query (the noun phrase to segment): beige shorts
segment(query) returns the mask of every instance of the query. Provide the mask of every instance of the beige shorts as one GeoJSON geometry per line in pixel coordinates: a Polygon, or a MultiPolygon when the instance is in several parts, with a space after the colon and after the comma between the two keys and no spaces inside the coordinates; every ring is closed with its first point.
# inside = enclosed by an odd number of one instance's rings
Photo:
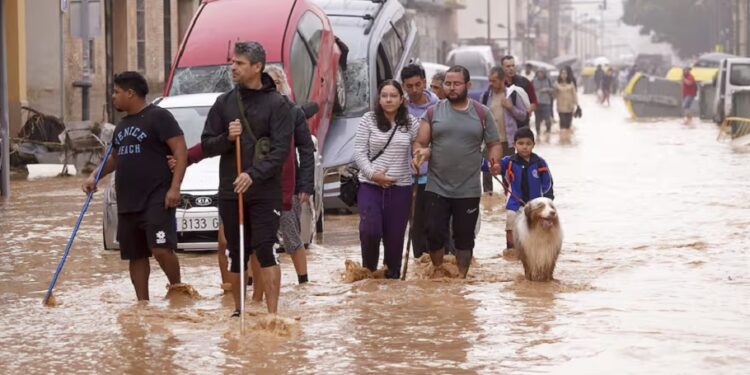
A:
{"type": "Polygon", "coordinates": [[[507,210],[506,213],[506,228],[505,226],[506,231],[510,231],[514,230],[516,220],[518,216],[518,212],[517,211],[507,210]]]}

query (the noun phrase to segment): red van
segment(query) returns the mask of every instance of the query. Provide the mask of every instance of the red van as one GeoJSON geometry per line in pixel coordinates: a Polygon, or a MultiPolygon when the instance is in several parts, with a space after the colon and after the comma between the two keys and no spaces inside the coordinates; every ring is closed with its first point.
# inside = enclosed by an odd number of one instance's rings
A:
{"type": "Polygon", "coordinates": [[[335,107],[343,108],[345,104],[345,90],[339,67],[341,52],[337,45],[327,15],[308,0],[203,0],[192,20],[181,45],[166,84],[164,95],[168,96],[229,91],[232,86],[230,61],[235,41],[254,40],[265,46],[267,65],[277,64],[283,66],[293,90],[295,103],[316,102],[321,110],[307,122],[321,150],[335,107]]]}
{"type": "Polygon", "coordinates": [[[267,65],[280,65],[286,71],[294,101],[300,105],[309,102],[317,103],[319,111],[307,121],[317,149],[315,156],[315,191],[310,202],[302,206],[301,235],[306,244],[311,241],[315,231],[323,231],[323,181],[322,158],[320,154],[334,113],[340,113],[346,107],[346,89],[340,63],[346,60],[335,38],[328,18],[324,12],[309,0],[203,0],[196,12],[186,33],[166,83],[164,96],[173,96],[191,94],[225,92],[233,88],[230,61],[233,55],[233,42],[251,40],[261,43],[265,48],[267,65]]]}

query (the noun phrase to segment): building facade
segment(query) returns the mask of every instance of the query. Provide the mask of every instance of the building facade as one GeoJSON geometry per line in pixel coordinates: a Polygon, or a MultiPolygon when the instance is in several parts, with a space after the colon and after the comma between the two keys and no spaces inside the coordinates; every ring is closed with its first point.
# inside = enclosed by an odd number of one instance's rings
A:
{"type": "Polygon", "coordinates": [[[160,96],[172,60],[200,0],[80,0],[67,2],[56,0],[6,0],[7,9],[3,22],[8,40],[9,111],[11,135],[17,134],[22,125],[21,106],[27,106],[47,114],[58,116],[67,121],[82,120],[81,89],[74,84],[83,79],[84,66],[87,61],[90,83],[89,116],[92,121],[114,121],[110,100],[111,80],[114,73],[128,70],[139,71],[146,77],[150,87],[150,97],[160,96]],[[80,38],[80,9],[84,1],[89,3],[89,29],[93,34],[88,42],[80,38]],[[90,59],[84,59],[84,43],[90,51],[90,59]]]}
{"type": "Polygon", "coordinates": [[[419,56],[421,61],[440,63],[444,63],[447,54],[458,42],[457,10],[465,7],[465,0],[400,0],[415,21],[419,38],[419,56]]]}

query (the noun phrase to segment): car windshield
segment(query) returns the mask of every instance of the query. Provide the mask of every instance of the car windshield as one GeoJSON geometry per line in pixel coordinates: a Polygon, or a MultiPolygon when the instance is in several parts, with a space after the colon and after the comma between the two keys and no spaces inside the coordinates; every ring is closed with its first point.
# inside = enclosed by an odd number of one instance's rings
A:
{"type": "Polygon", "coordinates": [[[176,69],[172,80],[172,84],[169,92],[169,96],[204,93],[221,92],[229,91],[233,87],[233,83],[231,75],[231,65],[212,65],[209,66],[185,67],[176,69]]]}
{"type": "Polygon", "coordinates": [[[201,142],[201,135],[204,128],[206,118],[211,106],[203,106],[199,107],[185,107],[165,108],[170,111],[178,123],[184,134],[186,145],[189,148],[201,142]]]}
{"type": "MultiPolygon", "coordinates": [[[[225,92],[231,90],[234,84],[232,79],[230,63],[225,65],[216,65],[176,68],[168,96],[190,94],[225,92]]],[[[272,65],[281,66],[281,63],[268,63],[267,66],[272,65]]]]}
{"type": "Polygon", "coordinates": [[[707,68],[718,68],[720,64],[720,61],[716,60],[699,60],[692,66],[694,67],[707,68]]]}
{"type": "Polygon", "coordinates": [[[472,76],[487,76],[488,72],[487,67],[484,63],[482,58],[480,54],[476,53],[456,53],[453,57],[451,61],[451,65],[461,65],[467,68],[472,76]]]}
{"type": "Polygon", "coordinates": [[[750,64],[732,64],[731,68],[730,77],[730,84],[737,86],[750,86],[750,64]]]}

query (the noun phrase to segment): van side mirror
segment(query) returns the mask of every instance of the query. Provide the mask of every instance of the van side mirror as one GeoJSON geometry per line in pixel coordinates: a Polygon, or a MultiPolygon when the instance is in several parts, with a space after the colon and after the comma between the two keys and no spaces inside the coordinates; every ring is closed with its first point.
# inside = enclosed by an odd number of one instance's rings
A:
{"type": "Polygon", "coordinates": [[[309,119],[319,112],[319,105],[315,102],[308,102],[304,104],[301,107],[306,117],[306,119],[309,119]]]}

